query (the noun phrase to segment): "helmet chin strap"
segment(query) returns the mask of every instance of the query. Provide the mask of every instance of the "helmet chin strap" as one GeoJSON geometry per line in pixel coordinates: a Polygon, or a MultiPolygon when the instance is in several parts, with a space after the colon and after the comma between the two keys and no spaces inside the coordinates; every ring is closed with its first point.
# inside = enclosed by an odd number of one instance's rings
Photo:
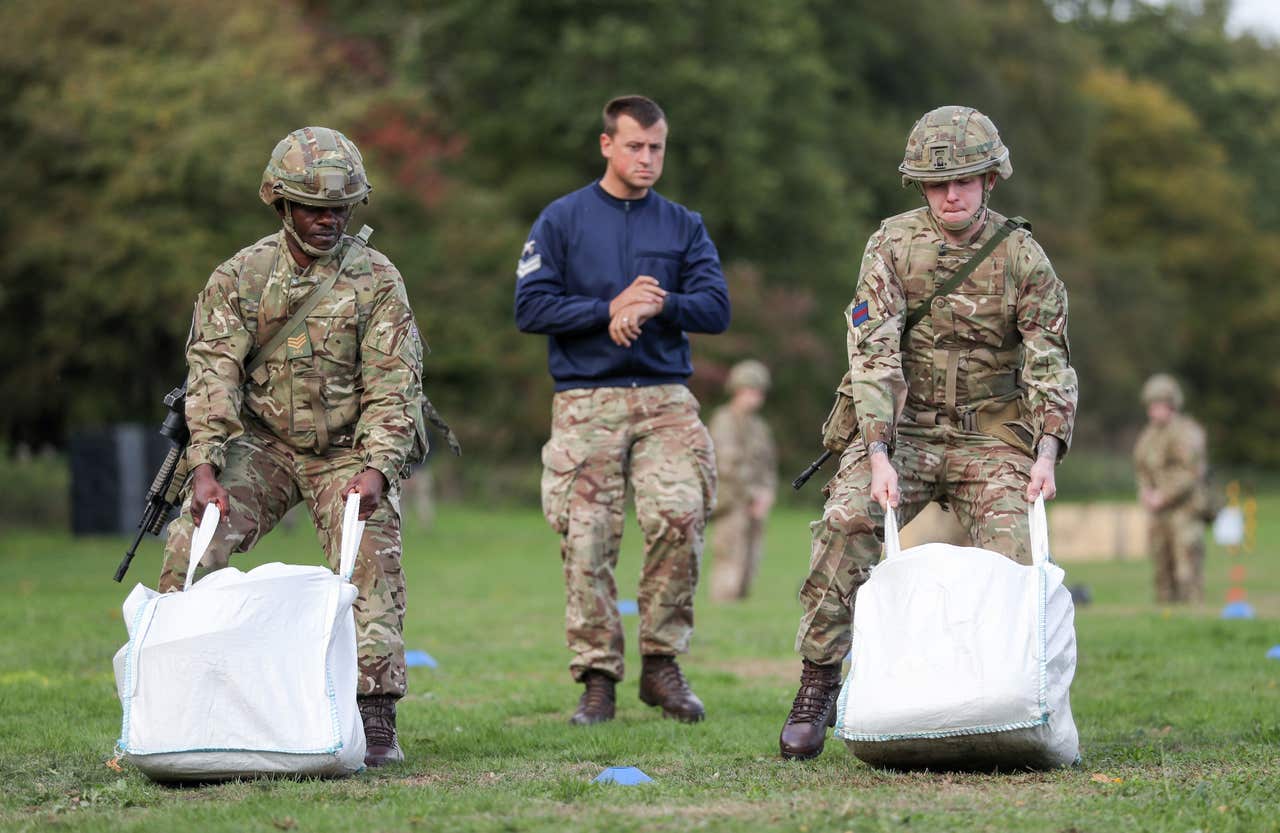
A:
{"type": "Polygon", "coordinates": [[[338,239],[333,246],[327,249],[321,249],[305,242],[296,231],[291,212],[291,202],[285,197],[284,202],[283,224],[287,232],[305,253],[317,258],[326,256],[335,252],[342,244],[342,234],[338,234],[338,239]]]}
{"type": "MultiPolygon", "coordinates": [[[[948,222],[937,216],[930,206],[930,213],[942,229],[951,232],[962,232],[972,227],[985,217],[988,201],[992,188],[984,183],[981,205],[966,219],[959,221],[948,222]]],[[[916,184],[918,190],[924,198],[923,186],[918,180],[916,184]]],[[[925,196],[926,207],[929,201],[925,196]]]]}

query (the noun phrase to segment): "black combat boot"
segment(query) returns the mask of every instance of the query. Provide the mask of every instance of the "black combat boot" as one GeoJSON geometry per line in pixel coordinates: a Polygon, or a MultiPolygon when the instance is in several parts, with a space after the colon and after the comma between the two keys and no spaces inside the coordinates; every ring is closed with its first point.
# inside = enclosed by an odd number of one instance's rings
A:
{"type": "Polygon", "coordinates": [[[688,723],[701,721],[706,717],[703,704],[690,688],[673,656],[665,655],[645,655],[642,659],[642,671],[639,687],[639,699],[649,706],[661,706],[665,717],[688,723]]]}
{"type": "Polygon", "coordinates": [[[365,765],[371,768],[404,761],[404,755],[398,743],[396,727],[396,697],[389,695],[361,695],[356,698],[363,722],[366,741],[365,765]]]}
{"type": "Polygon", "coordinates": [[[577,709],[569,721],[573,725],[586,726],[608,721],[614,719],[616,705],[615,680],[603,672],[590,670],[583,675],[585,690],[580,699],[577,709]]]}
{"type": "Polygon", "coordinates": [[[841,684],[840,680],[841,664],[819,665],[805,659],[803,663],[801,684],[780,736],[780,751],[784,758],[802,760],[816,757],[822,752],[827,728],[834,725],[836,712],[836,703],[841,684]]]}

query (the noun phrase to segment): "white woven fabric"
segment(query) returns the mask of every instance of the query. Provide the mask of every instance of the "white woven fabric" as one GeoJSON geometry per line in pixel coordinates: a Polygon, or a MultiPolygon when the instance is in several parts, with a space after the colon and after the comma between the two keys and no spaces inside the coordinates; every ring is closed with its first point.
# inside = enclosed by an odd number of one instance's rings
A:
{"type": "Polygon", "coordinates": [[[1033,565],[1025,567],[994,551],[934,543],[899,551],[897,524],[891,509],[886,516],[886,555],[856,597],[851,668],[838,700],[836,733],[860,759],[877,766],[942,769],[1043,768],[1070,765],[1079,759],[1078,734],[1070,711],[1069,691],[1077,663],[1073,604],[1062,570],[1050,560],[1043,502],[1039,499],[1031,510],[1033,565]]]}
{"type": "MultiPolygon", "coordinates": [[[[342,776],[362,769],[366,745],[357,702],[357,644],[352,606],[358,590],[348,581],[364,526],[358,519],[358,495],[352,495],[344,515],[341,576],[322,568],[271,563],[246,572],[229,567],[213,572],[179,593],[160,594],[138,583],[122,607],[130,639],[115,656],[114,664],[123,717],[118,753],[155,780],[212,780],[264,774],[342,776]]],[[[189,578],[219,523],[217,507],[209,507],[192,541],[189,578]]]]}

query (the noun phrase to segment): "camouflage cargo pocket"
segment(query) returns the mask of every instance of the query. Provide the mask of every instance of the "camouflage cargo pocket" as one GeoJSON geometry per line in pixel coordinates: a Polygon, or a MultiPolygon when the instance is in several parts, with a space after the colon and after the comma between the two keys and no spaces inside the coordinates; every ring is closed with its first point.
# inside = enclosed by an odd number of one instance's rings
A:
{"type": "Polygon", "coordinates": [[[1034,436],[1030,421],[1026,416],[1024,407],[1020,398],[995,405],[978,412],[977,416],[978,428],[980,432],[1001,440],[1030,457],[1035,457],[1033,444],[1034,436]]]}
{"type": "Polygon", "coordinates": [[[543,467],[541,482],[541,499],[544,516],[553,530],[562,535],[568,532],[569,524],[569,509],[574,486],[582,466],[554,436],[542,448],[541,456],[543,467]]]}
{"type": "Polygon", "coordinates": [[[704,521],[710,518],[717,506],[718,474],[713,442],[707,429],[699,423],[704,440],[693,443],[689,450],[694,469],[698,474],[704,509],[704,521]]]}

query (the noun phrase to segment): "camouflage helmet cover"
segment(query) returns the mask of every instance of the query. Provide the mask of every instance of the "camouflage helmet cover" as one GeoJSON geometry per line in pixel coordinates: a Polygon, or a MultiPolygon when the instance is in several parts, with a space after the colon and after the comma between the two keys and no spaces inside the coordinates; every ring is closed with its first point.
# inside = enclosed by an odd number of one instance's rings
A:
{"type": "Polygon", "coordinates": [[[742,388],[751,388],[766,392],[771,384],[771,377],[769,371],[765,365],[759,361],[753,359],[749,359],[737,363],[731,369],[726,384],[727,389],[732,393],[742,388]]]}
{"type": "Polygon", "coordinates": [[[1149,378],[1143,386],[1141,397],[1144,404],[1149,405],[1154,402],[1161,401],[1169,403],[1176,410],[1181,410],[1184,399],[1182,389],[1174,377],[1165,373],[1158,373],[1149,378]]]}
{"type": "Polygon", "coordinates": [[[1008,148],[1003,144],[992,120],[973,108],[951,105],[937,108],[927,113],[916,122],[909,135],[902,163],[899,167],[904,188],[911,182],[941,182],[978,174],[991,170],[997,171],[1002,179],[1007,179],[1013,174],[1008,148]]]}
{"type": "Polygon", "coordinates": [[[268,206],[283,198],[298,203],[317,206],[338,206],[366,202],[372,189],[367,179],[361,155],[355,144],[338,131],[323,127],[312,126],[293,131],[277,144],[264,171],[260,188],[260,197],[268,206]]]}

